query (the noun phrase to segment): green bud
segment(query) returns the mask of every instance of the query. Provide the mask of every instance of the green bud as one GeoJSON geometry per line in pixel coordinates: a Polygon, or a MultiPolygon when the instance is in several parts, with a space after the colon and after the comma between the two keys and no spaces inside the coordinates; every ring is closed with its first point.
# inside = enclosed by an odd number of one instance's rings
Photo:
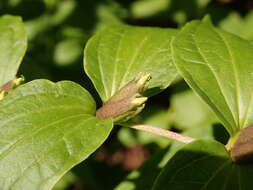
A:
{"type": "Polygon", "coordinates": [[[151,78],[150,74],[145,73],[141,73],[131,81],[118,90],[106,103],[118,102],[118,101],[135,96],[139,94],[141,96],[146,89],[147,89],[148,83],[148,82],[151,78]]]}
{"type": "Polygon", "coordinates": [[[111,118],[116,122],[120,122],[125,121],[129,119],[139,113],[144,107],[147,100],[147,97],[143,97],[143,92],[147,89],[148,85],[148,82],[151,78],[149,74],[144,73],[140,73],[139,75],[116,92],[108,101],[104,103],[102,107],[97,110],[96,115],[99,118],[104,119],[111,118]]]}

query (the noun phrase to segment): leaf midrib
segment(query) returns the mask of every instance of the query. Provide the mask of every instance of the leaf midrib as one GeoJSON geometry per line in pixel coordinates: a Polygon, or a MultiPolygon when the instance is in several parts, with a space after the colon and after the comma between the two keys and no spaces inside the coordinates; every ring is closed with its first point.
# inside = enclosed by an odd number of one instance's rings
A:
{"type": "Polygon", "coordinates": [[[196,162],[205,160],[211,158],[209,157],[214,157],[210,155],[206,155],[208,156],[204,156],[200,158],[196,159],[194,159],[182,167],[180,168],[174,173],[169,182],[173,182],[173,180],[179,172],[180,172],[184,169],[196,162]]]}
{"type": "Polygon", "coordinates": [[[228,160],[226,161],[218,168],[217,168],[216,172],[215,170],[214,172],[210,177],[206,183],[204,183],[203,187],[199,190],[202,190],[206,189],[206,188],[208,185],[212,180],[213,179],[228,165],[232,163],[230,162],[232,161],[228,160]]]}
{"type": "MultiPolygon", "coordinates": [[[[252,107],[253,99],[253,89],[251,89],[250,93],[251,91],[251,93],[248,105],[247,106],[244,118],[243,117],[241,127],[243,128],[248,126],[245,126],[247,122],[249,113],[250,113],[250,107],[252,107]]],[[[253,50],[253,43],[249,41],[249,43],[253,50]]]]}
{"type": "MultiPolygon", "coordinates": [[[[194,41],[195,46],[201,57],[206,64],[203,65],[207,66],[213,75],[218,85],[220,92],[223,97],[228,108],[233,118],[233,123],[236,124],[235,119],[235,117],[232,111],[231,112],[231,107],[230,107],[226,98],[223,91],[221,86],[222,86],[215,72],[212,68],[208,61],[207,61],[200,48],[199,47],[194,35],[193,34],[192,38],[194,41]]],[[[234,129],[234,126],[236,127],[236,125],[232,125],[231,125],[233,129],[233,131],[237,131],[238,130],[234,129]]],[[[197,32],[196,30],[195,33],[197,32]]],[[[222,113],[221,111],[220,113],[222,113]]],[[[224,116],[223,118],[225,118],[224,116]]]]}
{"type": "Polygon", "coordinates": [[[107,99],[113,96],[116,90],[116,84],[118,68],[117,66],[118,58],[121,48],[121,44],[125,35],[125,33],[128,31],[124,28],[122,33],[118,34],[120,35],[120,37],[117,48],[113,64],[114,64],[113,77],[111,91],[110,97],[107,97],[107,99]]]}
{"type": "Polygon", "coordinates": [[[216,30],[212,28],[212,29],[220,38],[225,45],[228,53],[230,57],[231,61],[235,79],[235,87],[236,89],[235,94],[237,110],[237,127],[241,128],[239,127],[241,126],[240,119],[240,115],[241,111],[239,106],[240,104],[240,100],[241,96],[240,89],[239,77],[236,67],[234,58],[232,54],[232,52],[229,45],[228,44],[227,40],[221,35],[223,34],[221,34],[216,30]]]}
{"type": "Polygon", "coordinates": [[[148,36],[145,36],[136,48],[137,50],[132,57],[128,66],[126,69],[126,70],[123,76],[119,86],[121,87],[126,83],[125,79],[131,70],[133,64],[138,56],[140,52],[142,47],[148,39],[148,36]]]}

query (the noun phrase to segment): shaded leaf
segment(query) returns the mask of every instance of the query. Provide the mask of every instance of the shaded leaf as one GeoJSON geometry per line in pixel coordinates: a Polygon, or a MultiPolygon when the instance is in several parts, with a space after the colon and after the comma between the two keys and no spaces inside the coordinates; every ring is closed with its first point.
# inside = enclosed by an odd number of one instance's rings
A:
{"type": "Polygon", "coordinates": [[[253,183],[252,179],[253,175],[252,171],[253,167],[252,165],[248,166],[241,166],[234,164],[230,158],[228,153],[224,146],[224,145],[212,140],[199,140],[193,142],[186,145],[175,154],[169,161],[157,179],[152,189],[155,190],[164,190],[170,189],[177,190],[181,189],[198,190],[211,190],[215,189],[232,190],[248,190],[252,189],[253,183]]]}
{"type": "Polygon", "coordinates": [[[0,186],[2,190],[13,189],[13,190],[42,189],[51,189],[54,184],[59,180],[62,175],[75,165],[81,162],[100,146],[108,136],[112,128],[112,120],[100,120],[94,117],[96,106],[94,100],[88,92],[75,83],[66,81],[57,83],[56,84],[46,80],[36,80],[21,86],[12,92],[4,99],[0,103],[0,186]]]}
{"type": "MultiPolygon", "coordinates": [[[[126,179],[119,184],[116,189],[119,190],[143,190],[143,189],[147,190],[151,189],[152,185],[153,185],[156,178],[158,176],[162,169],[166,164],[173,156],[184,144],[180,142],[174,141],[171,144],[160,151],[152,155],[152,157],[148,160],[139,168],[131,172],[126,178],[126,179]]],[[[208,126],[205,126],[189,128],[182,134],[199,139],[215,139],[220,141],[226,142],[228,138],[228,133],[226,136],[226,130],[221,126],[206,125],[208,126]]],[[[169,139],[164,139],[167,140],[169,139]]]]}

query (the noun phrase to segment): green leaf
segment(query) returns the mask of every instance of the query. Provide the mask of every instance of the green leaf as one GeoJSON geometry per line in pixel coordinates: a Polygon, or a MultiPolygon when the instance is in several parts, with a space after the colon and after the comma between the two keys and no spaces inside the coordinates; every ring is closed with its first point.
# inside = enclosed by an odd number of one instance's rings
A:
{"type": "Polygon", "coordinates": [[[250,125],[253,123],[253,96],[252,92],[253,74],[253,66],[252,62],[253,58],[253,44],[234,35],[214,27],[211,24],[198,21],[193,21],[185,26],[182,30],[172,42],[172,51],[174,63],[181,74],[187,82],[211,107],[217,115],[231,135],[233,135],[241,129],[250,125]]]}
{"type": "Polygon", "coordinates": [[[84,89],[75,83],[66,81],[57,83],[56,84],[46,80],[36,80],[23,85],[8,94],[0,103],[0,184],[2,190],[13,189],[11,190],[46,189],[51,189],[61,176],[71,168],[85,159],[101,145],[108,136],[112,128],[112,120],[101,120],[94,117],[96,106],[94,101],[90,94],[84,89]]]}
{"type": "Polygon", "coordinates": [[[20,17],[19,17],[7,15],[0,17],[0,87],[15,77],[18,70],[20,64],[25,53],[27,46],[27,37],[22,20],[20,17]]]}
{"type": "Polygon", "coordinates": [[[132,80],[141,72],[145,72],[151,74],[152,79],[151,79],[147,93],[148,96],[156,94],[167,87],[177,75],[176,71],[171,61],[170,50],[170,44],[172,37],[176,34],[176,30],[170,29],[153,28],[145,27],[136,27],[124,25],[120,25],[118,26],[108,27],[91,38],[86,46],[84,54],[84,67],[86,72],[93,83],[100,96],[104,102],[114,95],[116,91],[132,80]]]}
{"type": "Polygon", "coordinates": [[[248,190],[252,189],[253,183],[252,179],[253,175],[252,171],[253,167],[252,165],[242,166],[237,165],[233,163],[229,156],[229,154],[223,145],[215,141],[211,140],[200,140],[192,142],[186,145],[171,158],[157,179],[152,189],[153,190],[164,190],[170,189],[177,190],[181,189],[198,190],[212,190],[216,189],[231,190],[248,190]]]}
{"type": "MultiPolygon", "coordinates": [[[[224,144],[226,144],[229,138],[229,135],[226,130],[222,125],[214,124],[210,124],[209,122],[209,124],[201,126],[194,127],[186,129],[182,134],[187,136],[192,137],[199,140],[215,140],[224,144]]],[[[184,143],[177,141],[173,141],[173,142],[171,145],[170,152],[167,153],[164,157],[160,164],[162,167],[167,163],[180,148],[185,145],[184,143]]]]}

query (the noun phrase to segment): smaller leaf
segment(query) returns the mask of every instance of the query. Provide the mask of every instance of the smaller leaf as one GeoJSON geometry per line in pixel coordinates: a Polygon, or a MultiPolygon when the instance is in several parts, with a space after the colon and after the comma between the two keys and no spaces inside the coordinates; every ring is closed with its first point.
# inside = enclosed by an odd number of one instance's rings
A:
{"type": "Polygon", "coordinates": [[[176,70],[171,62],[170,44],[172,37],[176,35],[177,30],[172,29],[168,29],[145,27],[140,27],[124,25],[114,26],[108,27],[95,35],[89,40],[85,48],[84,55],[84,67],[85,71],[93,83],[103,102],[107,101],[120,89],[137,76],[141,72],[150,74],[152,78],[150,81],[149,86],[145,95],[150,96],[158,93],[170,85],[171,82],[173,81],[177,74],[176,70]]]}
{"type": "Polygon", "coordinates": [[[9,81],[14,79],[18,70],[20,64],[25,53],[27,46],[27,35],[21,18],[16,16],[5,15],[0,17],[0,87],[5,84],[9,81]]]}
{"type": "MultiPolygon", "coordinates": [[[[139,168],[131,172],[126,178],[126,179],[117,186],[117,190],[143,190],[143,189],[147,190],[151,189],[156,177],[157,177],[162,169],[178,150],[184,146],[184,144],[180,142],[174,141],[171,144],[160,151],[154,154],[152,154],[152,157],[148,160],[139,168]]],[[[214,126],[209,125],[207,126],[189,128],[182,134],[196,138],[201,139],[216,139],[217,134],[217,130],[220,127],[214,126]]],[[[224,128],[220,128],[221,135],[224,136],[224,132],[226,132],[224,128]]],[[[167,146],[169,141],[169,139],[164,139],[167,140],[167,146]]]]}
{"type": "Polygon", "coordinates": [[[253,175],[252,171],[253,165],[243,166],[236,165],[230,158],[229,154],[223,145],[215,141],[211,140],[198,140],[184,146],[170,159],[165,167],[161,173],[158,177],[152,189],[153,190],[165,190],[170,189],[177,190],[181,189],[194,190],[212,190],[216,189],[231,190],[251,190],[253,185],[253,180],[252,182],[253,175]]]}

